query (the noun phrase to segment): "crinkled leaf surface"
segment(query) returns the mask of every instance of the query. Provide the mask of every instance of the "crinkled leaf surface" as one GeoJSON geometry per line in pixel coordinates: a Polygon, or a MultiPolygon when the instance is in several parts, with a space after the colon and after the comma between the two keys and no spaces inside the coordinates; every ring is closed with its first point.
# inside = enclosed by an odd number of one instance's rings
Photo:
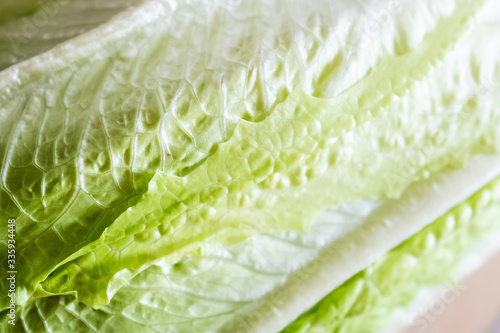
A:
{"type": "Polygon", "coordinates": [[[383,38],[374,38],[373,52],[353,52],[341,48],[351,39],[358,51],[361,38],[347,34],[361,12],[383,7],[340,4],[340,11],[318,0],[318,5],[246,2],[232,4],[150,1],[128,15],[36,58],[0,73],[0,85],[5,88],[0,99],[1,218],[17,218],[18,224],[19,302],[24,303],[37,288],[37,296],[69,294],[94,307],[104,306],[126,281],[159,260],[174,263],[187,255],[204,256],[219,245],[236,243],[258,232],[277,232],[294,229],[305,230],[319,210],[350,200],[398,195],[408,184],[436,170],[496,146],[498,114],[493,98],[477,98],[476,91],[499,75],[496,60],[485,56],[483,50],[498,47],[490,42],[495,30],[485,28],[459,45],[455,45],[471,27],[477,3],[465,1],[410,5],[402,9],[404,14],[420,8],[405,29],[401,23],[410,16],[399,13],[391,18],[383,38]],[[417,156],[428,143],[430,150],[403,172],[398,169],[412,156],[417,156]],[[463,121],[449,121],[451,116],[463,121]]]}
{"type": "Polygon", "coordinates": [[[474,88],[477,84],[471,77],[470,69],[461,66],[453,72],[454,61],[461,63],[463,54],[474,55],[475,43],[462,45],[467,51],[448,58],[442,71],[434,70],[433,63],[438,62],[450,44],[450,37],[457,34],[470,13],[456,13],[438,24],[438,34],[427,36],[427,40],[414,53],[382,61],[368,77],[334,99],[315,99],[301,92],[292,92],[264,121],[257,123],[239,123],[231,137],[187,175],[182,177],[158,171],[151,181],[148,190],[135,205],[119,216],[98,240],[81,249],[64,262],[40,287],[40,294],[71,293],[86,303],[97,307],[105,304],[123,282],[155,261],[162,258],[174,263],[186,255],[205,256],[215,246],[232,244],[260,232],[276,232],[293,229],[305,230],[319,210],[350,200],[398,195],[408,184],[465,156],[496,144],[498,116],[493,106],[475,102],[474,88]],[[460,103],[457,91],[468,95],[457,116],[467,117],[467,121],[450,122],[450,108],[432,108],[432,103],[441,103],[444,93],[439,88],[449,77],[441,75],[453,75],[458,78],[450,104],[460,103]],[[402,175],[397,170],[411,151],[416,155],[423,145],[428,145],[428,151],[402,175]],[[374,176],[385,172],[398,175],[397,180],[374,176]],[[422,96],[427,96],[429,104],[420,102],[417,108],[410,100],[417,100],[422,96]],[[414,78],[409,73],[421,67],[420,77],[414,78]],[[396,98],[392,89],[402,89],[401,98],[396,98]],[[462,133],[475,133],[476,137],[464,137],[462,133]],[[434,119],[431,126],[421,127],[430,119],[434,119]],[[395,79],[386,77],[390,67],[395,79]],[[388,133],[387,122],[393,124],[388,133]],[[324,190],[336,188],[333,193],[324,190]]]}
{"type": "MultiPolygon", "coordinates": [[[[328,211],[317,220],[307,235],[292,232],[279,235],[259,235],[242,243],[216,251],[202,260],[187,259],[173,265],[169,264],[153,265],[132,279],[130,284],[121,288],[108,305],[96,310],[80,303],[71,296],[56,296],[32,300],[22,309],[16,330],[29,332],[51,331],[60,332],[71,330],[78,332],[224,332],[247,331],[259,323],[259,318],[239,321],[237,328],[227,325],[242,316],[256,299],[267,298],[267,293],[286,278],[288,274],[314,256],[322,247],[340,234],[359,228],[370,213],[382,207],[380,202],[360,202],[328,211]]],[[[499,231],[498,219],[500,206],[500,181],[498,178],[464,201],[444,214],[437,220],[351,278],[286,328],[284,332],[374,331],[384,325],[395,308],[409,304],[419,288],[453,281],[455,268],[461,257],[469,248],[491,234],[499,231]],[[436,271],[436,265],[444,268],[436,271]]]]}

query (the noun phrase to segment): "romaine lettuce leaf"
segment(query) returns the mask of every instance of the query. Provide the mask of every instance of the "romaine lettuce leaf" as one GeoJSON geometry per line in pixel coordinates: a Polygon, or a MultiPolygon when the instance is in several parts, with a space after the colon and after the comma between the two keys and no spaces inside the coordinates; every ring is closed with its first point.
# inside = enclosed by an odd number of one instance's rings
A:
{"type": "MultiPolygon", "coordinates": [[[[496,86],[486,89],[493,98],[478,98],[477,91],[499,76],[496,59],[485,59],[484,49],[495,49],[495,29],[486,27],[471,38],[464,38],[481,2],[449,1],[429,6],[414,16],[425,21],[420,27],[387,29],[389,37],[374,41],[377,52],[346,53],[334,39],[358,22],[331,24],[331,7],[318,1],[318,6],[301,5],[292,10],[281,3],[266,5],[249,2],[227,7],[225,3],[182,3],[154,0],[101,28],[62,45],[45,54],[0,73],[0,85],[5,89],[0,97],[0,153],[2,180],[0,184],[0,217],[18,219],[19,303],[26,303],[36,289],[36,297],[70,293],[90,306],[101,307],[129,280],[160,260],[173,264],[186,256],[203,257],[219,246],[239,242],[255,234],[307,229],[314,216],[322,209],[359,198],[397,197],[409,184],[447,166],[455,167],[474,153],[494,151],[498,144],[497,129],[499,110],[494,107],[496,86]]],[[[344,20],[360,13],[360,9],[345,3],[344,20]]],[[[398,26],[406,16],[396,15],[386,24],[398,26]]],[[[360,43],[359,38],[344,33],[342,39],[360,43]]]]}
{"type": "MultiPolygon", "coordinates": [[[[31,300],[22,308],[16,329],[28,332],[50,331],[101,332],[236,332],[259,331],[260,317],[245,317],[255,300],[262,298],[272,302],[268,292],[284,281],[288,275],[316,255],[322,247],[343,232],[363,229],[365,219],[372,213],[383,206],[377,201],[359,203],[331,210],[316,220],[309,234],[287,233],[278,236],[260,235],[239,244],[216,251],[203,260],[185,259],[173,265],[166,263],[151,266],[131,280],[129,285],[122,287],[108,305],[96,310],[80,303],[72,296],[56,296],[31,300]]],[[[420,288],[454,281],[456,265],[469,248],[493,233],[499,234],[500,230],[497,221],[500,211],[500,179],[498,178],[462,202],[344,283],[286,328],[283,332],[372,332],[386,324],[395,308],[409,305],[420,288]],[[435,266],[444,268],[436,271],[435,266]]]]}
{"type": "Polygon", "coordinates": [[[500,230],[498,219],[500,215],[500,178],[497,179],[462,203],[458,205],[430,225],[383,256],[363,271],[354,276],[287,327],[281,332],[375,332],[384,327],[396,307],[409,306],[420,288],[434,285],[456,283],[456,268],[462,256],[475,244],[493,233],[498,234],[500,230]]]}
{"type": "MultiPolygon", "coordinates": [[[[481,87],[471,76],[470,69],[460,66],[453,70],[454,65],[473,56],[479,42],[471,38],[453,52],[442,66],[434,65],[452,50],[451,37],[459,38],[470,14],[469,9],[444,19],[414,52],[381,61],[366,78],[333,99],[317,99],[298,91],[292,92],[267,118],[258,123],[239,123],[230,138],[188,174],[182,177],[158,171],[149,184],[149,189],[135,205],[116,218],[99,239],[77,251],[62,263],[39,287],[37,295],[72,294],[85,303],[97,307],[105,305],[113,294],[130,278],[160,259],[174,263],[185,256],[204,257],[216,246],[233,244],[257,233],[307,229],[314,216],[323,209],[348,201],[360,199],[398,196],[410,183],[446,166],[466,160],[471,153],[494,151],[497,141],[498,112],[491,103],[494,97],[479,99],[474,91],[481,87]],[[450,96],[440,87],[448,81],[450,76],[454,77],[454,95],[450,96]],[[400,169],[408,157],[417,156],[402,175],[400,169]],[[441,108],[433,107],[446,96],[450,100],[441,108]],[[416,103],[424,95],[428,101],[416,103]],[[415,68],[422,70],[414,77],[415,68]],[[459,120],[450,120],[450,113],[459,120]]],[[[485,63],[480,66],[495,66],[495,62],[485,63]]]]}

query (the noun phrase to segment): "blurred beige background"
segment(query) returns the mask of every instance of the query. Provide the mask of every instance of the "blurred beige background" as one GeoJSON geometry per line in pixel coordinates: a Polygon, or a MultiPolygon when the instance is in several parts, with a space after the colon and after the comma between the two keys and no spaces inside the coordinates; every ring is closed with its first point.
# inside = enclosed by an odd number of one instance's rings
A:
{"type": "Polygon", "coordinates": [[[463,282],[464,289],[454,302],[447,304],[443,312],[438,316],[423,329],[417,325],[412,326],[400,333],[500,333],[500,252],[493,256],[483,267],[467,278],[463,282]]]}

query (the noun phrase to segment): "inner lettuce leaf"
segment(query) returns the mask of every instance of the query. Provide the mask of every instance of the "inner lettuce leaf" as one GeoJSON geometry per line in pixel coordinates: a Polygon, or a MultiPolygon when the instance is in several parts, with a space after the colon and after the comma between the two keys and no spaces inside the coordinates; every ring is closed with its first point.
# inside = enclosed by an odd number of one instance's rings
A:
{"type": "MultiPolygon", "coordinates": [[[[324,237],[334,237],[338,230],[333,225],[340,223],[355,226],[381,204],[374,202],[361,202],[356,204],[330,211],[317,221],[309,234],[291,233],[279,235],[260,235],[237,245],[216,251],[207,258],[200,260],[186,259],[175,264],[153,265],[133,278],[128,285],[120,289],[108,305],[96,310],[79,302],[72,296],[56,296],[31,300],[22,308],[16,326],[5,332],[39,332],[43,331],[106,332],[247,332],[259,325],[259,317],[238,321],[236,327],[227,324],[245,313],[245,308],[258,298],[265,296],[268,291],[264,286],[271,286],[281,281],[289,271],[317,250],[324,237]]],[[[374,332],[385,325],[396,308],[410,305],[420,287],[449,284],[455,280],[456,267],[463,255],[475,245],[500,232],[498,217],[500,213],[500,178],[496,178],[466,200],[445,213],[435,221],[364,269],[333,291],[314,307],[288,326],[283,332],[374,332]]]]}
{"type": "MultiPolygon", "coordinates": [[[[290,73],[278,73],[271,86],[261,86],[259,75],[247,95],[248,71],[227,69],[228,76],[211,86],[207,71],[188,61],[179,68],[163,68],[168,82],[153,83],[153,89],[134,89],[134,83],[146,84],[148,76],[139,69],[164,60],[179,59],[186,50],[221,58],[220,54],[190,46],[177,35],[185,30],[175,25],[176,35],[170,36],[172,21],[150,19],[149,25],[129,29],[127,38],[110,37],[103,51],[92,59],[74,58],[70,72],[55,61],[51,71],[37,78],[37,67],[26,73],[20,70],[30,65],[6,71],[2,83],[17,74],[18,80],[3,98],[7,112],[3,113],[6,135],[2,135],[1,157],[9,162],[2,165],[2,216],[17,216],[19,229],[20,304],[25,302],[37,287],[37,295],[72,294],[93,307],[103,306],[126,281],[160,258],[174,263],[186,255],[205,256],[216,246],[236,243],[256,233],[306,229],[316,213],[324,208],[355,199],[398,195],[408,184],[448,165],[463,161],[471,153],[488,152],[497,145],[498,111],[492,98],[478,98],[476,92],[499,75],[495,59],[483,59],[481,51],[492,47],[496,29],[485,28],[459,45],[454,45],[469,28],[477,3],[460,2],[451,14],[441,18],[419,46],[404,54],[385,55],[361,81],[332,99],[315,98],[307,93],[317,82],[298,83],[302,66],[297,68],[289,89],[283,94],[290,73]],[[412,156],[421,156],[424,145],[427,151],[403,173],[398,168],[412,156]],[[65,85],[46,90],[52,81],[64,81],[65,85]],[[227,115],[210,115],[212,111],[224,111],[227,115]],[[172,47],[158,47],[160,39],[172,47]],[[124,47],[133,41],[144,46],[124,47]],[[236,102],[244,94],[244,103],[236,102]],[[15,92],[18,98],[8,99],[15,92]]],[[[183,17],[171,3],[149,2],[143,9],[155,9],[175,22],[183,17]]],[[[193,29],[205,29],[202,21],[185,34],[192,37],[193,29]]],[[[140,18],[146,14],[139,10],[132,13],[140,18]]],[[[249,44],[258,50],[259,40],[249,44]]],[[[217,10],[207,5],[199,10],[217,10]]]]}
{"type": "Polygon", "coordinates": [[[384,255],[374,263],[361,272],[355,275],[284,329],[283,333],[377,332],[385,326],[396,308],[410,306],[420,287],[457,283],[457,267],[462,257],[476,244],[493,235],[498,235],[500,230],[499,218],[500,214],[500,178],[498,178],[484,188],[397,247],[384,255]]]}
{"type": "MultiPolygon", "coordinates": [[[[90,248],[74,253],[99,238],[117,242],[113,229],[102,236],[103,231],[150,189],[141,206],[128,214],[163,213],[163,208],[147,207],[155,195],[163,195],[163,189],[189,184],[194,187],[183,194],[171,192],[183,199],[194,198],[190,209],[196,216],[221,216],[230,206],[208,208],[229,183],[228,172],[235,172],[242,182],[231,182],[231,200],[251,200],[243,208],[248,210],[258,191],[296,197],[306,189],[300,187],[332,165],[356,165],[376,142],[362,125],[374,122],[380,131],[386,114],[398,115],[387,108],[402,108],[401,117],[409,112],[410,107],[396,100],[418,80],[422,80],[468,26],[468,19],[480,3],[454,1],[384,4],[374,2],[362,7],[345,1],[335,6],[321,1],[312,3],[200,2],[181,3],[157,0],[151,1],[95,30],[72,39],[48,52],[0,72],[0,152],[1,168],[0,195],[0,218],[17,220],[18,302],[22,305],[56,267],[89,252],[90,248]],[[366,31],[353,32],[351,28],[365,25],[370,13],[392,13],[377,37],[366,40],[366,31]],[[250,134],[260,143],[273,134],[272,124],[283,126],[294,113],[301,117],[282,130],[283,143],[269,142],[258,149],[241,147],[240,139],[251,145],[250,134]],[[224,164],[214,169],[218,158],[223,162],[232,158],[230,144],[253,154],[249,165],[232,163],[233,170],[224,171],[224,164]],[[309,117],[307,107],[313,115],[331,113],[329,129],[316,130],[318,122],[309,117]],[[235,139],[223,149],[229,156],[215,155],[220,144],[230,140],[237,124],[242,124],[235,139]],[[358,145],[367,145],[362,154],[350,161],[355,134],[358,145]],[[324,101],[313,97],[334,97],[359,80],[357,87],[336,100],[324,101]],[[399,66],[399,77],[393,72],[392,81],[381,81],[385,72],[392,72],[392,65],[399,66]],[[425,39],[425,45],[420,50],[433,49],[428,55],[410,52],[425,39]],[[206,184],[201,200],[207,200],[203,207],[196,203],[196,192],[206,184]],[[208,170],[213,181],[214,171],[220,179],[207,183],[208,170]],[[265,120],[277,110],[279,114],[271,120],[265,120]],[[457,29],[445,28],[448,22],[457,29]],[[203,170],[184,178],[199,168],[203,170]],[[309,146],[316,152],[313,158],[309,146]],[[369,46],[370,52],[361,51],[369,46]]],[[[211,231],[213,237],[202,254],[217,244],[236,242],[259,230],[270,232],[303,227],[309,223],[297,215],[294,222],[262,219],[258,227],[253,222],[241,231],[230,228],[247,222],[236,218],[225,227],[223,221],[211,231]]],[[[481,82],[497,75],[490,62],[476,66],[473,60],[466,57],[461,61],[473,61],[473,75],[481,82]]],[[[136,246],[145,246],[128,275],[133,276],[140,266],[152,262],[143,239],[138,236],[136,246]]],[[[460,149],[467,151],[480,136],[488,139],[486,125],[473,123],[474,137],[460,149]]],[[[357,195],[341,192],[340,187],[332,202],[338,202],[364,196],[362,188],[357,195]]],[[[7,232],[1,232],[0,257],[5,259],[7,232]]],[[[208,223],[192,235],[191,241],[204,240],[208,235],[199,234],[208,223]]],[[[379,143],[388,149],[400,139],[386,138],[379,143]]],[[[110,271],[98,289],[103,290],[114,273],[110,271]]],[[[54,279],[47,283],[47,291],[55,293],[54,279]]],[[[261,217],[256,213],[243,217],[257,222],[261,217]]],[[[161,232],[174,236],[174,228],[165,227],[161,232]]],[[[137,223],[136,230],[126,229],[129,237],[143,227],[137,223]]],[[[367,196],[384,193],[375,187],[367,196]]],[[[130,221],[125,215],[115,228],[130,221]]],[[[302,216],[313,216],[312,209],[303,212],[302,216]]],[[[125,254],[121,266],[131,263],[125,254]]],[[[173,223],[180,226],[185,215],[173,223]]],[[[5,278],[5,267],[1,267],[1,276],[5,278]]],[[[0,284],[4,289],[6,280],[2,277],[0,284]]],[[[2,309],[9,299],[2,298],[2,309]]],[[[201,223],[195,217],[193,227],[201,223]]]]}
{"type": "Polygon", "coordinates": [[[414,52],[384,59],[363,80],[333,99],[318,99],[299,91],[291,92],[266,119],[258,123],[238,123],[232,136],[193,170],[183,177],[158,171],[149,184],[149,189],[136,204],[120,215],[103,233],[99,239],[77,251],[67,259],[39,286],[36,295],[71,294],[88,305],[100,307],[108,303],[111,296],[129,279],[159,259],[173,263],[188,255],[198,257],[206,256],[214,247],[236,243],[257,233],[307,229],[314,216],[323,209],[343,202],[366,198],[395,197],[411,183],[447,166],[463,163],[471,153],[493,152],[498,144],[498,93],[483,94],[480,99],[474,90],[482,86],[473,76],[484,71],[464,66],[463,62],[491,68],[483,72],[498,75],[497,60],[474,63],[480,51],[491,47],[499,30],[493,27],[478,28],[475,34],[455,47],[449,40],[458,39],[469,24],[470,8],[460,8],[451,16],[441,19],[436,28],[414,52]],[[402,174],[401,168],[413,156],[418,156],[402,174]]]}

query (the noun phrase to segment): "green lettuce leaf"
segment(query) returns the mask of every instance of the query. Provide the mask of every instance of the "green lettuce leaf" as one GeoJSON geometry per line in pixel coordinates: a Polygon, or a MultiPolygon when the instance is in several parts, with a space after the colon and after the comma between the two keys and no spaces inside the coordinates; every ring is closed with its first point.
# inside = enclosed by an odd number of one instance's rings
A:
{"type": "MultiPolygon", "coordinates": [[[[57,0],[33,1],[34,5],[39,5],[33,13],[19,17],[15,17],[5,9],[9,2],[5,0],[0,3],[0,70],[49,50],[55,46],[69,39],[86,32],[110,20],[111,17],[140,2],[140,0],[115,1],[77,0],[57,0]],[[6,17],[9,13],[9,20],[1,22],[1,17],[6,17]]],[[[14,2],[22,9],[27,10],[28,6],[17,0],[14,2]]]]}
{"type": "Polygon", "coordinates": [[[239,123],[231,137],[194,169],[183,177],[158,171],[149,184],[149,189],[136,204],[119,216],[103,233],[99,239],[77,251],[62,263],[39,287],[37,295],[72,294],[88,305],[100,308],[130,278],[159,259],[174,263],[187,255],[205,257],[214,247],[239,242],[257,233],[293,230],[307,230],[314,216],[322,209],[359,198],[397,197],[410,183],[451,164],[464,161],[470,153],[492,152],[496,145],[498,114],[493,106],[486,106],[470,91],[479,85],[470,78],[470,69],[461,67],[451,72],[454,61],[461,62],[465,53],[469,58],[475,51],[476,43],[467,43],[438,70],[431,65],[439,61],[451,47],[449,38],[458,38],[470,14],[468,8],[466,13],[456,13],[438,23],[436,32],[428,36],[415,52],[381,61],[366,78],[332,100],[313,98],[301,92],[293,92],[264,120],[258,123],[239,123]],[[444,109],[431,107],[447,94],[438,88],[449,78],[442,73],[454,74],[458,81],[454,86],[455,94],[444,109]],[[399,170],[407,155],[420,157],[402,176],[399,170]],[[457,102],[459,109],[457,116],[468,120],[450,122],[450,112],[456,112],[457,102]],[[429,104],[413,104],[422,96],[428,98],[429,104]],[[375,177],[385,173],[399,176],[388,181],[387,177],[375,177]],[[422,69],[417,78],[410,76],[416,68],[422,69]],[[400,98],[394,98],[394,90],[402,90],[400,98]],[[422,127],[429,119],[433,119],[432,126],[422,127]],[[462,106],[458,91],[466,96],[462,106]],[[419,154],[423,146],[426,153],[419,154]]]}
{"type": "MultiPolygon", "coordinates": [[[[239,321],[236,327],[228,325],[243,316],[257,299],[264,298],[294,270],[316,254],[330,239],[358,228],[364,219],[381,205],[377,202],[361,202],[355,205],[330,211],[317,220],[308,234],[286,233],[278,236],[260,235],[234,246],[218,250],[203,260],[186,259],[175,264],[154,265],[139,274],[117,292],[109,304],[97,310],[78,302],[73,296],[56,296],[31,300],[21,309],[16,326],[6,332],[34,332],[48,331],[103,332],[247,332],[259,319],[239,321]]],[[[497,217],[500,212],[500,178],[497,178],[430,224],[344,283],[286,328],[283,332],[372,332],[384,326],[396,308],[410,305],[419,288],[454,282],[457,264],[470,248],[484,239],[500,232],[497,217]],[[435,266],[443,267],[436,271],[435,266]]]]}
{"type": "MultiPolygon", "coordinates": [[[[59,46],[49,52],[0,72],[0,154],[2,178],[0,184],[0,219],[16,218],[18,229],[18,300],[21,305],[31,298],[66,293],[96,308],[105,305],[130,279],[160,260],[173,264],[186,256],[203,257],[219,246],[237,243],[257,233],[276,233],[287,230],[307,230],[314,216],[324,208],[361,198],[397,197],[409,184],[447,166],[457,166],[474,153],[494,151],[498,144],[496,99],[478,98],[476,91],[499,76],[496,59],[484,59],[483,50],[497,47],[492,42],[496,29],[486,27],[471,38],[465,38],[480,2],[459,1],[453,6],[424,4],[419,18],[430,18],[421,27],[401,28],[374,42],[377,51],[366,55],[343,51],[336,38],[363,18],[332,25],[332,8],[318,0],[318,6],[297,6],[293,11],[278,4],[244,3],[226,8],[227,3],[181,3],[153,0],[102,27],[59,46]],[[402,172],[400,168],[412,157],[422,155],[402,172]]],[[[360,10],[345,3],[342,13],[345,20],[356,17],[360,10]]],[[[407,17],[395,15],[390,22],[396,26],[407,17]]],[[[342,39],[360,43],[360,39],[344,33],[342,39]]],[[[4,257],[6,240],[3,235],[0,251],[4,257]]],[[[6,277],[6,267],[1,267],[1,277],[6,277]]],[[[3,310],[9,299],[2,298],[3,310]]]]}
{"type": "Polygon", "coordinates": [[[383,328],[387,323],[395,309],[399,307],[409,307],[418,291],[425,286],[433,286],[457,281],[457,267],[462,257],[475,245],[492,234],[497,234],[500,229],[498,222],[500,211],[500,177],[487,186],[422,230],[385,255],[361,272],[357,274],[327,296],[320,302],[289,325],[281,332],[315,332],[376,332],[383,328]]]}

